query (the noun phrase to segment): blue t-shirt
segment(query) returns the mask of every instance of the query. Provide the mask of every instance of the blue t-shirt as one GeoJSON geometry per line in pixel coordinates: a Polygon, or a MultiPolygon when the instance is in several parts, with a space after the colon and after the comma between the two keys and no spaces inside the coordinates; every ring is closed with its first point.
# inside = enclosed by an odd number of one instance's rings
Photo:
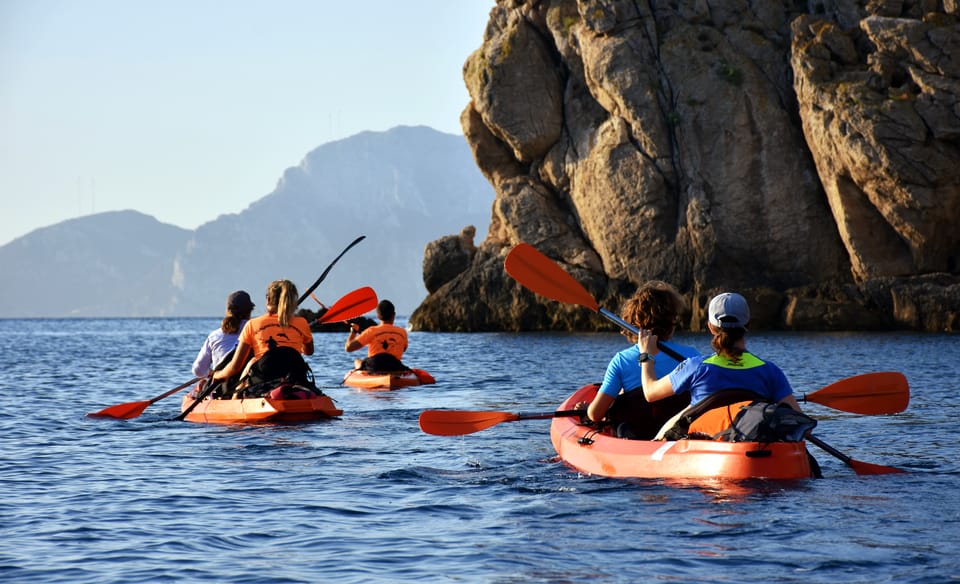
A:
{"type": "Polygon", "coordinates": [[[743,389],[752,391],[772,402],[778,402],[792,394],[792,389],[782,370],[771,362],[765,362],[745,351],[738,362],[733,362],[726,358],[718,355],[696,357],[687,359],[668,375],[675,395],[689,390],[691,397],[691,405],[700,401],[709,395],[725,389],[743,389]]]}
{"type": "MultiPolygon", "coordinates": [[[[606,370],[602,384],[597,392],[615,397],[620,394],[621,389],[627,392],[641,387],[641,373],[638,361],[640,351],[637,345],[633,344],[628,348],[619,352],[611,359],[606,370]]],[[[663,352],[656,354],[654,366],[656,378],[659,378],[670,373],[680,363],[663,352]]],[[[671,343],[660,341],[685,357],[692,357],[699,356],[699,351],[693,347],[671,343]]]]}

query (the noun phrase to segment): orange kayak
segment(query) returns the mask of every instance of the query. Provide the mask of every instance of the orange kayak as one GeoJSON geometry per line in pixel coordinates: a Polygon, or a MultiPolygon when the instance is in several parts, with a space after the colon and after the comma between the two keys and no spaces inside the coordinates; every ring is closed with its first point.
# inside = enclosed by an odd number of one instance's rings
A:
{"type": "Polygon", "coordinates": [[[357,388],[372,390],[389,390],[435,383],[435,379],[428,373],[421,369],[411,369],[407,371],[393,372],[369,372],[361,370],[352,370],[345,374],[342,384],[357,388]]]}
{"type": "MultiPolygon", "coordinates": [[[[555,417],[551,424],[551,437],[554,447],[562,460],[579,471],[600,476],[623,478],[734,478],[802,479],[813,477],[812,471],[804,442],[777,442],[766,444],[751,442],[726,442],[707,440],[682,440],[674,441],[628,440],[580,424],[578,417],[555,417]]],[[[594,384],[582,387],[561,404],[559,410],[573,410],[577,402],[592,401],[598,387],[594,384]]]]}
{"type": "MultiPolygon", "coordinates": [[[[193,422],[223,424],[290,423],[305,422],[341,416],[343,411],[337,408],[329,396],[324,395],[303,399],[275,399],[268,397],[262,397],[239,399],[205,399],[186,416],[185,420],[193,422]]],[[[181,412],[185,411],[192,406],[194,399],[189,393],[182,399],[181,412]]]]}

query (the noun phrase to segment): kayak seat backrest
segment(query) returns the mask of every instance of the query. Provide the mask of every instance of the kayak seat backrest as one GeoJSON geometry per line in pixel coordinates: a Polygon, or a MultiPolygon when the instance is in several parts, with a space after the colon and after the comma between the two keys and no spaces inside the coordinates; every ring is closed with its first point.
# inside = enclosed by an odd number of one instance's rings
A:
{"type": "Polygon", "coordinates": [[[690,397],[689,392],[674,395],[667,398],[653,402],[647,402],[641,387],[618,395],[607,411],[604,422],[614,428],[619,436],[623,437],[628,436],[632,439],[643,440],[649,440],[653,438],[661,427],[678,413],[684,411],[690,404],[690,397]]]}
{"type": "MultiPolygon", "coordinates": [[[[699,430],[696,426],[692,427],[694,422],[712,410],[719,410],[710,414],[710,426],[716,425],[717,419],[728,417],[731,421],[740,408],[728,407],[743,402],[750,402],[764,399],[753,391],[742,389],[727,389],[713,393],[697,403],[691,405],[666,422],[661,428],[659,433],[655,436],[654,440],[678,440],[688,437],[692,431],[702,432],[706,425],[701,423],[699,430]],[[729,416],[732,410],[733,415],[729,416]]],[[[717,432],[708,432],[711,436],[717,432]]]]}

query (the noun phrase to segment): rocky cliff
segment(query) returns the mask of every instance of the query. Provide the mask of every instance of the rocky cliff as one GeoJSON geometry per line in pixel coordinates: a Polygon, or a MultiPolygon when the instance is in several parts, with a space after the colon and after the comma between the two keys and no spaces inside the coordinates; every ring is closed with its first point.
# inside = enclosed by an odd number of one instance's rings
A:
{"type": "Polygon", "coordinates": [[[466,61],[462,73],[471,98],[460,121],[477,163],[497,192],[487,238],[477,246],[462,233],[428,245],[423,274],[430,294],[409,320],[414,328],[425,330],[595,329],[608,326],[588,310],[535,297],[505,274],[502,261],[513,244],[527,241],[555,260],[612,311],[645,279],[662,279],[677,285],[688,302],[687,326],[701,329],[705,304],[718,289],[737,289],[752,301],[755,327],[817,330],[902,328],[935,331],[960,329],[960,230],[952,225],[960,216],[960,3],[956,0],[882,0],[797,2],[785,0],[676,0],[669,2],[614,0],[497,0],[480,47],[466,61]]]}

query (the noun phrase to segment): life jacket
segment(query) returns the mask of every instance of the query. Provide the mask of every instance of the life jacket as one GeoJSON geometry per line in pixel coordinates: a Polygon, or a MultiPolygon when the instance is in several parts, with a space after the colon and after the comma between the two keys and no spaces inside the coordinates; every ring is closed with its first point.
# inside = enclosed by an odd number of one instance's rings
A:
{"type": "Polygon", "coordinates": [[[752,400],[742,400],[727,405],[716,407],[705,412],[691,422],[687,432],[691,435],[697,434],[713,436],[730,428],[733,424],[734,420],[743,407],[748,406],[752,400]]]}
{"type": "Polygon", "coordinates": [[[292,383],[313,383],[313,375],[309,366],[298,351],[290,347],[274,347],[264,353],[251,367],[249,374],[249,382],[251,386],[282,379],[292,383]]]}

